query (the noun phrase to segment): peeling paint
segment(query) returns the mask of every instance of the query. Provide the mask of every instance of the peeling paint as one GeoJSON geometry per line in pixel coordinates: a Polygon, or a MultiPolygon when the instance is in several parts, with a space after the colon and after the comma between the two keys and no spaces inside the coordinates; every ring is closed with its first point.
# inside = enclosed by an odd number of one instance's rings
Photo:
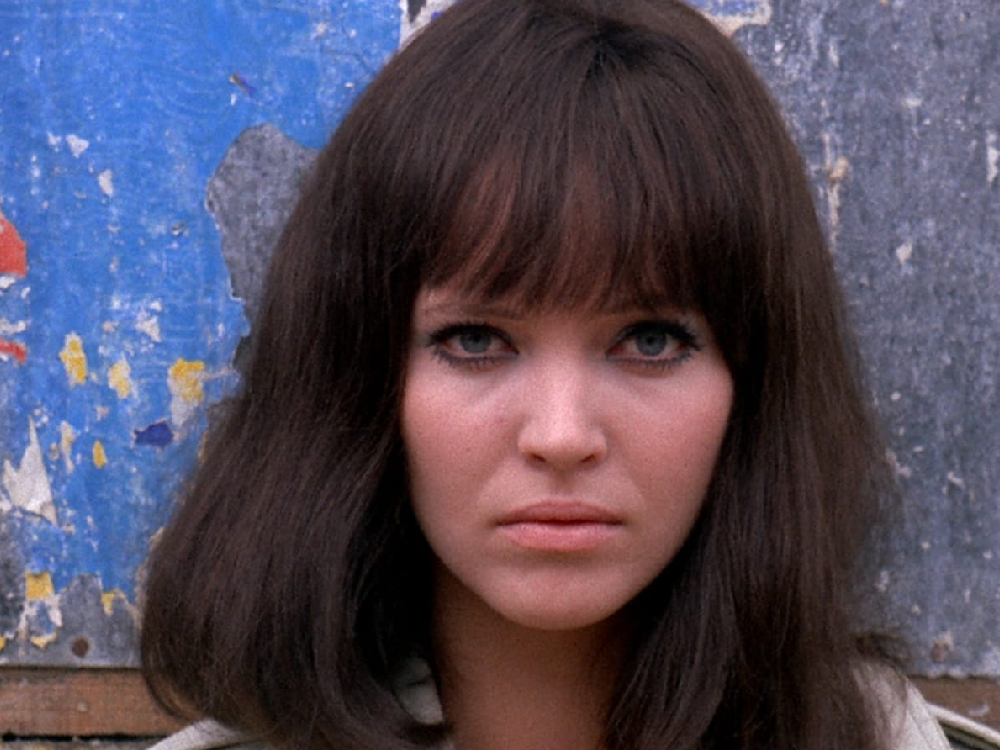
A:
{"type": "Polygon", "coordinates": [[[850,165],[849,160],[843,156],[833,157],[830,135],[824,134],[824,145],[826,152],[826,163],[827,183],[826,187],[828,214],[830,233],[830,248],[836,250],[839,236],[841,198],[840,194],[841,186],[848,173],[850,165]]]}
{"type": "Polygon", "coordinates": [[[139,313],[136,319],[135,325],[135,329],[144,334],[153,341],[158,343],[162,341],[161,331],[159,324],[158,317],[149,313],[144,310],[139,313]]]}
{"type": "Polygon", "coordinates": [[[109,387],[115,391],[120,399],[125,399],[131,394],[132,386],[130,378],[131,373],[130,364],[123,358],[109,368],[108,381],[109,387]]]}
{"type": "Polygon", "coordinates": [[[82,341],[79,335],[75,333],[69,333],[65,338],[65,344],[59,356],[63,363],[71,386],[82,384],[86,382],[88,370],[87,358],[82,345],[82,341]]]}
{"type": "Polygon", "coordinates": [[[92,447],[92,461],[96,468],[102,469],[106,466],[108,462],[105,450],[102,441],[99,440],[95,440],[92,447]]]}
{"type": "Polygon", "coordinates": [[[17,470],[13,467],[9,460],[4,459],[3,472],[3,485],[13,505],[33,514],[41,517],[56,525],[57,519],[49,478],[46,471],[34,421],[29,418],[29,441],[17,470]]]}
{"type": "Polygon", "coordinates": [[[114,196],[113,174],[112,170],[107,169],[98,174],[98,183],[101,190],[106,196],[110,197],[114,196]]]}
{"type": "MultiPolygon", "coordinates": [[[[27,273],[27,259],[26,244],[13,224],[0,212],[0,294],[14,285],[16,279],[25,277],[27,273]]],[[[27,348],[22,342],[6,339],[13,334],[23,333],[27,326],[27,321],[10,322],[5,318],[0,318],[0,360],[8,360],[12,358],[23,365],[27,359],[27,348]]]]}
{"type": "Polygon", "coordinates": [[[58,638],[58,629],[44,635],[30,636],[29,641],[39,649],[44,650],[58,638]]]}
{"type": "MultiPolygon", "coordinates": [[[[700,10],[709,18],[726,34],[730,36],[745,25],[768,25],[772,17],[772,8],[770,0],[690,0],[693,5],[700,10]]],[[[400,29],[400,46],[407,44],[412,37],[416,33],[441,12],[453,4],[456,0],[399,0],[401,24],[400,29]]]]}
{"type": "Polygon", "coordinates": [[[88,140],[79,137],[74,134],[68,134],[65,140],[72,154],[76,158],[78,158],[89,148],[90,144],[88,140]]]}
{"type": "Polygon", "coordinates": [[[33,573],[28,570],[25,574],[25,595],[27,601],[36,601],[46,599],[54,594],[54,587],[50,571],[44,571],[37,573],[33,573]]]}
{"type": "Polygon", "coordinates": [[[153,424],[141,429],[134,430],[134,438],[137,445],[144,445],[158,447],[164,447],[171,443],[173,439],[173,433],[169,425],[164,420],[153,424]]]}
{"type": "MultiPolygon", "coordinates": [[[[741,27],[751,25],[766,25],[770,23],[772,16],[772,8],[769,0],[759,0],[758,2],[742,3],[707,2],[703,9],[724,33],[731,36],[741,27]],[[735,12],[726,12],[727,6],[734,7],[741,5],[751,7],[735,12]]],[[[700,4],[695,0],[694,5],[700,4]]]]}
{"type": "Polygon", "coordinates": [[[19,363],[24,364],[27,360],[27,349],[24,345],[19,343],[0,340],[0,359],[14,358],[19,363]]]}
{"type": "Polygon", "coordinates": [[[64,460],[67,472],[72,472],[74,468],[74,463],[72,457],[72,447],[77,438],[77,434],[69,423],[63,420],[60,424],[60,433],[61,437],[59,446],[61,454],[64,460]]]}
{"type": "Polygon", "coordinates": [[[913,254],[913,242],[906,242],[896,248],[895,253],[897,259],[901,266],[907,265],[911,259],[913,254]]]}
{"type": "Polygon", "coordinates": [[[63,618],[60,597],[55,592],[50,573],[45,571],[38,574],[26,572],[26,605],[18,629],[18,637],[30,643],[37,649],[43,651],[58,640],[59,631],[63,624],[63,618]]]}
{"type": "Polygon", "coordinates": [[[27,272],[26,257],[26,245],[15,227],[7,220],[2,211],[0,211],[0,274],[9,274],[25,278],[27,272]]]}
{"type": "Polygon", "coordinates": [[[192,417],[198,405],[204,401],[204,390],[203,383],[205,364],[201,361],[191,361],[180,358],[170,368],[168,378],[168,387],[172,396],[171,405],[171,419],[174,425],[180,427],[192,417]]]}
{"type": "Polygon", "coordinates": [[[127,603],[127,598],[122,590],[116,589],[101,593],[101,600],[105,614],[109,616],[113,614],[115,599],[121,599],[127,603]]]}

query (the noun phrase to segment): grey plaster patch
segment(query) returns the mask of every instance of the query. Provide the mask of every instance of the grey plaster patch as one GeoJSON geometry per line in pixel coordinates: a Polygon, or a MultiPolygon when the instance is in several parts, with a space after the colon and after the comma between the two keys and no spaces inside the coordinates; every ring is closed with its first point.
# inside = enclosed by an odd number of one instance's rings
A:
{"type": "Polygon", "coordinates": [[[263,281],[271,254],[296,201],[299,191],[317,152],[304,147],[268,123],[244,130],[232,144],[206,187],[206,206],[213,216],[221,234],[222,252],[229,271],[234,295],[244,301],[246,317],[252,321],[256,318],[263,281]]]}
{"type": "Polygon", "coordinates": [[[24,607],[25,593],[24,562],[17,540],[11,532],[5,513],[0,513],[0,637],[6,637],[16,630],[24,607]]]}
{"type": "Polygon", "coordinates": [[[44,602],[32,602],[33,608],[23,613],[17,635],[9,640],[0,654],[0,665],[15,664],[22,666],[138,666],[138,632],[136,610],[120,595],[111,600],[109,612],[105,607],[100,579],[94,575],[78,575],[60,592],[44,602]],[[38,636],[51,636],[42,646],[30,639],[38,636]]]}

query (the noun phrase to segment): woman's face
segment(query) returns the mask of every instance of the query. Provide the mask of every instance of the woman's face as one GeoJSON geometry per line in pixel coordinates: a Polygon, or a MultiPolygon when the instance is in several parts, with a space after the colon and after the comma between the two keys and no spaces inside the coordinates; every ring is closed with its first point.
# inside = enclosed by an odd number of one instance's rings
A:
{"type": "Polygon", "coordinates": [[[415,517],[440,563],[438,572],[450,586],[494,614],[526,627],[568,629],[598,624],[616,613],[657,576],[681,547],[698,515],[726,428],[732,400],[732,379],[705,321],[697,314],[677,309],[609,309],[532,312],[471,298],[458,290],[445,288],[423,291],[417,298],[402,412],[402,427],[415,517]]]}

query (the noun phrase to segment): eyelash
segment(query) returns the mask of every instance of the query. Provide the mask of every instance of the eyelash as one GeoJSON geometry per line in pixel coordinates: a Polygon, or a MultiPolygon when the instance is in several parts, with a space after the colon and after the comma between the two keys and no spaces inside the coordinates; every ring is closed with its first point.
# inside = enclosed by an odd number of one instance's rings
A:
{"type": "Polygon", "coordinates": [[[486,355],[478,356],[457,356],[448,351],[443,345],[449,340],[457,336],[470,333],[484,333],[497,338],[505,344],[511,346],[510,342],[502,332],[486,323],[477,321],[467,321],[459,323],[446,325],[430,334],[428,345],[432,347],[432,352],[435,357],[447,364],[455,367],[475,370],[484,369],[502,360],[508,359],[509,356],[486,355]]]}
{"type": "MultiPolygon", "coordinates": [[[[678,320],[644,320],[628,326],[616,339],[611,349],[616,348],[638,335],[651,332],[666,335],[676,343],[679,353],[664,359],[652,359],[644,357],[624,357],[608,354],[608,360],[653,370],[665,370],[681,364],[702,348],[696,334],[689,326],[678,320]]],[[[514,349],[509,338],[501,331],[485,322],[475,321],[464,321],[446,325],[429,334],[427,344],[436,358],[453,367],[474,370],[484,369],[512,357],[509,353],[460,356],[451,353],[444,345],[454,337],[471,333],[486,334],[497,339],[509,348],[514,349]]]]}
{"type": "Polygon", "coordinates": [[[645,357],[625,358],[615,358],[615,361],[624,362],[631,365],[658,370],[665,370],[678,365],[689,359],[693,352],[699,351],[701,347],[695,332],[687,325],[677,320],[647,320],[638,322],[627,327],[618,338],[612,348],[617,347],[623,343],[641,334],[650,332],[665,335],[674,341],[680,352],[667,358],[650,359],[645,357]]]}

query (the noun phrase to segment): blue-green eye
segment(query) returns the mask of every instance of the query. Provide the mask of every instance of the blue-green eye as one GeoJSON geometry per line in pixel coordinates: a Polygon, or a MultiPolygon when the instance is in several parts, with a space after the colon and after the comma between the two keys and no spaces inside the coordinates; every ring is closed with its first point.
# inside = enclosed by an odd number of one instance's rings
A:
{"type": "Polygon", "coordinates": [[[670,342],[670,338],[666,332],[662,330],[652,329],[646,329],[635,334],[635,345],[638,352],[645,356],[651,357],[655,357],[664,352],[670,342]]]}
{"type": "Polygon", "coordinates": [[[516,356],[516,352],[503,333],[488,325],[475,323],[463,323],[443,327],[430,335],[428,343],[436,357],[450,364],[468,367],[485,367],[516,356]]]}
{"type": "Polygon", "coordinates": [[[463,352],[470,354],[482,354],[489,351],[495,337],[495,335],[484,329],[478,328],[474,328],[458,334],[453,337],[455,341],[463,352]]]}
{"type": "Polygon", "coordinates": [[[682,362],[700,348],[695,335],[689,327],[679,321],[661,320],[639,322],[626,328],[609,351],[607,356],[610,360],[646,366],[663,367],[682,362]]]}

